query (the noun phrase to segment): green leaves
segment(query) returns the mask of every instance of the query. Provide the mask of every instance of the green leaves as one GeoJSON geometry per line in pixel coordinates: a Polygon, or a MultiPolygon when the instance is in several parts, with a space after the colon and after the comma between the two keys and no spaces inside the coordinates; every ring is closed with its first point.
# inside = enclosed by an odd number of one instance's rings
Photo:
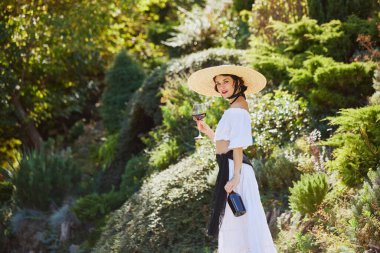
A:
{"type": "Polygon", "coordinates": [[[329,161],[327,165],[330,169],[338,172],[343,182],[350,187],[355,187],[361,184],[366,176],[369,170],[374,170],[379,166],[380,162],[379,158],[380,156],[380,130],[379,126],[380,122],[380,105],[374,105],[356,109],[351,108],[340,110],[339,115],[334,117],[328,117],[324,120],[328,120],[330,125],[337,125],[338,127],[334,134],[327,140],[321,143],[323,145],[335,146],[333,153],[334,160],[329,161]]]}
{"type": "Polygon", "coordinates": [[[314,213],[318,208],[319,204],[321,204],[324,198],[328,191],[328,187],[327,178],[326,174],[322,173],[316,173],[312,174],[302,174],[300,180],[295,183],[293,187],[289,188],[291,194],[289,198],[290,206],[293,212],[297,211],[304,215],[314,213]]]}
{"type": "Polygon", "coordinates": [[[297,99],[296,95],[284,90],[275,90],[272,94],[272,92],[266,94],[261,97],[257,97],[253,99],[248,99],[248,101],[251,113],[252,125],[252,133],[255,139],[256,145],[260,150],[268,156],[274,147],[284,145],[286,142],[293,141],[305,131],[310,121],[308,114],[307,104],[305,100],[301,98],[297,99]]]}
{"type": "Polygon", "coordinates": [[[15,191],[15,196],[19,206],[29,208],[35,208],[41,210],[49,210],[50,205],[60,205],[66,196],[71,194],[74,195],[77,193],[81,173],[70,156],[71,152],[70,151],[58,153],[51,152],[44,150],[35,150],[24,154],[24,155],[19,162],[19,168],[13,179],[16,190],[15,191]]]}

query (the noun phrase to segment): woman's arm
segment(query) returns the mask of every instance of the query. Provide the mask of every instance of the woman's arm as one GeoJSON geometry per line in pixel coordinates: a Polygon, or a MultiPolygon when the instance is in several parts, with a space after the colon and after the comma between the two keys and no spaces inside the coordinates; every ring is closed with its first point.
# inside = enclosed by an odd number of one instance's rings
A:
{"type": "Polygon", "coordinates": [[[243,158],[243,148],[241,147],[237,148],[234,148],[233,151],[234,169],[234,176],[240,176],[242,164],[243,158]]]}
{"type": "Polygon", "coordinates": [[[239,183],[240,181],[240,176],[243,158],[243,148],[241,147],[237,148],[233,148],[233,152],[234,168],[234,173],[232,178],[226,184],[224,188],[225,188],[226,192],[230,193],[239,183]]]}

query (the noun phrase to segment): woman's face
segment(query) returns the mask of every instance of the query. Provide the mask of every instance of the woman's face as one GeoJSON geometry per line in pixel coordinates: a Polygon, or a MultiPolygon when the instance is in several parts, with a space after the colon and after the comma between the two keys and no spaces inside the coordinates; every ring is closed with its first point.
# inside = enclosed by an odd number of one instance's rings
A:
{"type": "Polygon", "coordinates": [[[216,76],[214,80],[215,80],[216,87],[218,91],[222,96],[224,98],[226,98],[232,95],[233,95],[234,87],[234,82],[231,76],[227,76],[219,75],[217,76],[216,76]]]}

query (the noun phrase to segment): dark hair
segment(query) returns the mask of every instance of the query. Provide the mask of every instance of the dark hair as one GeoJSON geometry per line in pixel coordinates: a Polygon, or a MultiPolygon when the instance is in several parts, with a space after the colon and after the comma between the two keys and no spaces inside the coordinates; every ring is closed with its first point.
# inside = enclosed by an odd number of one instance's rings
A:
{"type": "MultiPolygon", "coordinates": [[[[219,74],[222,76],[230,76],[233,80],[235,84],[235,88],[233,93],[234,95],[237,91],[238,87],[240,87],[240,90],[244,98],[246,98],[244,93],[247,89],[248,87],[244,84],[244,80],[240,77],[232,74],[219,74]]],[[[217,85],[215,84],[214,88],[216,92],[220,93],[219,92],[217,88],[217,85]]],[[[213,77],[214,83],[216,82],[215,80],[216,76],[213,77]]]]}

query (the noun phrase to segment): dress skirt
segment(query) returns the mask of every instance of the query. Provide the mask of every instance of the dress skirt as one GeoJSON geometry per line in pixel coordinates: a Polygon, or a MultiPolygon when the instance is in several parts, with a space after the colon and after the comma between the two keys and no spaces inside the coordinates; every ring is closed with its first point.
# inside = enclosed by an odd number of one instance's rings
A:
{"type": "MultiPolygon", "coordinates": [[[[240,194],[246,209],[246,213],[240,217],[235,217],[229,205],[225,204],[225,210],[218,236],[218,253],[277,253],[276,248],[271,235],[264,210],[261,202],[258,185],[256,180],[254,171],[251,165],[243,162],[241,170],[240,181],[234,190],[236,192],[240,194]]],[[[226,168],[226,164],[220,164],[220,161],[228,162],[229,176],[229,180],[233,177],[234,171],[234,162],[231,156],[231,152],[229,152],[229,158],[225,159],[218,159],[219,169],[226,168]]],[[[248,159],[247,158],[244,153],[244,162],[248,159]]],[[[218,156],[222,156],[227,154],[218,154],[218,156]]]]}

